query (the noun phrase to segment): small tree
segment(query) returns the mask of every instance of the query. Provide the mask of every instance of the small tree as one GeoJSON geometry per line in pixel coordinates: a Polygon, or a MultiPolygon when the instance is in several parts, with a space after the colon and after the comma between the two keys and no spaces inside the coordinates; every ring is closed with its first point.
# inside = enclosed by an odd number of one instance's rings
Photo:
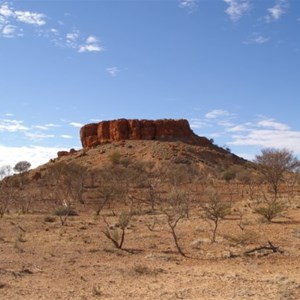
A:
{"type": "Polygon", "coordinates": [[[298,160],[293,154],[292,152],[286,149],[276,150],[278,149],[263,149],[261,155],[256,155],[255,161],[258,165],[260,171],[264,178],[270,186],[274,194],[275,202],[278,195],[280,183],[284,181],[284,176],[286,172],[292,172],[299,168],[300,164],[298,160]]]}
{"type": "Polygon", "coordinates": [[[13,198],[14,200],[15,189],[11,186],[10,181],[4,181],[0,182],[0,217],[2,218],[6,212],[7,213],[9,210],[9,206],[12,202],[13,198]]]}
{"type": "Polygon", "coordinates": [[[27,173],[31,166],[31,164],[27,161],[20,161],[14,166],[13,170],[17,173],[19,174],[18,179],[19,185],[19,189],[22,190],[24,185],[29,181],[28,175],[27,173]]]}
{"type": "Polygon", "coordinates": [[[131,219],[131,215],[127,213],[123,212],[119,215],[117,226],[113,226],[108,223],[104,217],[104,222],[106,223],[106,227],[104,231],[103,232],[106,237],[110,240],[111,240],[114,246],[119,249],[122,249],[125,238],[125,235],[126,229],[129,224],[131,219]],[[117,228],[119,227],[120,229],[117,228]],[[121,230],[121,235],[120,233],[121,230]]]}
{"type": "Polygon", "coordinates": [[[168,196],[168,198],[166,202],[166,206],[162,208],[163,213],[167,216],[167,223],[170,229],[171,229],[171,233],[174,240],[175,245],[180,255],[185,256],[186,256],[179,244],[178,237],[176,230],[176,228],[180,220],[188,216],[188,200],[187,193],[181,190],[175,188],[174,187],[168,196]]]}
{"type": "Polygon", "coordinates": [[[12,169],[12,167],[8,165],[3,165],[5,166],[1,166],[0,169],[0,180],[2,180],[4,178],[13,174],[12,169]]]}
{"type": "Polygon", "coordinates": [[[222,201],[220,195],[214,188],[210,188],[206,190],[206,195],[208,199],[208,200],[203,206],[202,204],[202,208],[204,212],[204,218],[209,221],[211,221],[213,225],[212,228],[212,236],[211,240],[213,244],[216,240],[216,237],[217,231],[220,221],[224,219],[227,216],[231,214],[231,208],[230,204],[227,203],[222,201]]]}
{"type": "Polygon", "coordinates": [[[59,217],[60,221],[62,226],[65,226],[67,224],[67,220],[69,216],[78,216],[77,212],[72,208],[71,204],[67,203],[63,203],[65,204],[59,206],[54,209],[53,214],[59,217]]]}
{"type": "Polygon", "coordinates": [[[125,192],[122,184],[122,180],[118,178],[113,169],[109,168],[106,168],[93,171],[97,174],[97,186],[92,193],[94,199],[96,215],[98,216],[106,205],[110,205],[113,199],[114,199],[118,196],[122,196],[125,192]]]}
{"type": "Polygon", "coordinates": [[[27,161],[20,161],[14,166],[13,170],[18,173],[21,174],[27,172],[30,168],[31,167],[31,163],[27,161]]]}
{"type": "Polygon", "coordinates": [[[278,201],[278,199],[274,200],[274,198],[267,197],[263,192],[263,199],[262,203],[257,206],[254,210],[254,212],[264,217],[268,222],[272,222],[273,219],[283,213],[286,209],[286,208],[282,202],[278,201]]]}

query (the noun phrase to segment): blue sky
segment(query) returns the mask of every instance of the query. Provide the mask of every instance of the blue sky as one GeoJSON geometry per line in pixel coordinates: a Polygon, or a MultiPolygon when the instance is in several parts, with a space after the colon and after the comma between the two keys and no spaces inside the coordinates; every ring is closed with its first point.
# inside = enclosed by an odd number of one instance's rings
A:
{"type": "Polygon", "coordinates": [[[13,165],[19,160],[28,160],[35,166],[48,161],[60,149],[80,148],[79,131],[81,125],[97,121],[119,118],[157,119],[162,118],[187,118],[196,134],[213,138],[219,146],[227,145],[236,154],[251,159],[265,147],[286,147],[300,157],[300,80],[300,0],[197,0],[101,1],[40,1],[34,1],[0,1],[0,166],[7,164],[13,165]]]}

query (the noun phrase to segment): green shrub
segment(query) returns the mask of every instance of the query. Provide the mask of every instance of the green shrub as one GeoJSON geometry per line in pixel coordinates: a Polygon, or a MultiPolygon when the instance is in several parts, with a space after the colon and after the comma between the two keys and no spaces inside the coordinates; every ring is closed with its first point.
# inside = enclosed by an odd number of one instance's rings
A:
{"type": "Polygon", "coordinates": [[[256,213],[264,217],[268,222],[272,222],[273,219],[278,216],[283,212],[285,211],[285,206],[277,201],[269,201],[271,202],[267,202],[262,206],[257,207],[254,211],[256,213]]]}

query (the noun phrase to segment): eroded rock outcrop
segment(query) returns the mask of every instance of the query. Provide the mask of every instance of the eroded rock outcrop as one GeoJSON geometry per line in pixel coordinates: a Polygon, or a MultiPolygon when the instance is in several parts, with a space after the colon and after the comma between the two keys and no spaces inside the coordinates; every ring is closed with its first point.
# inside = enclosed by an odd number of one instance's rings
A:
{"type": "Polygon", "coordinates": [[[97,123],[88,124],[82,127],[80,131],[80,136],[82,145],[84,148],[88,148],[103,144],[104,143],[115,141],[130,140],[150,140],[173,141],[182,141],[187,143],[200,145],[203,146],[208,146],[212,143],[206,138],[195,135],[191,129],[187,120],[183,119],[176,120],[172,119],[151,120],[125,119],[117,119],[119,120],[104,121],[97,123]]]}

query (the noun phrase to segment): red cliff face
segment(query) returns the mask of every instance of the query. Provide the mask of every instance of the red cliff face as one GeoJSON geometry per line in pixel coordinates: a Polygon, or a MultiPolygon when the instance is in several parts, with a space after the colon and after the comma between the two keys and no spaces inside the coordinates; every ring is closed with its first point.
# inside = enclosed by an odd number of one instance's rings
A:
{"type": "Polygon", "coordinates": [[[208,139],[195,135],[191,129],[187,120],[183,119],[177,120],[170,119],[154,120],[140,120],[134,119],[130,120],[124,119],[117,119],[119,120],[103,121],[98,123],[88,124],[82,127],[80,131],[81,142],[83,147],[86,148],[93,147],[108,142],[126,140],[150,140],[173,141],[183,141],[189,143],[205,146],[212,145],[208,139]]]}

